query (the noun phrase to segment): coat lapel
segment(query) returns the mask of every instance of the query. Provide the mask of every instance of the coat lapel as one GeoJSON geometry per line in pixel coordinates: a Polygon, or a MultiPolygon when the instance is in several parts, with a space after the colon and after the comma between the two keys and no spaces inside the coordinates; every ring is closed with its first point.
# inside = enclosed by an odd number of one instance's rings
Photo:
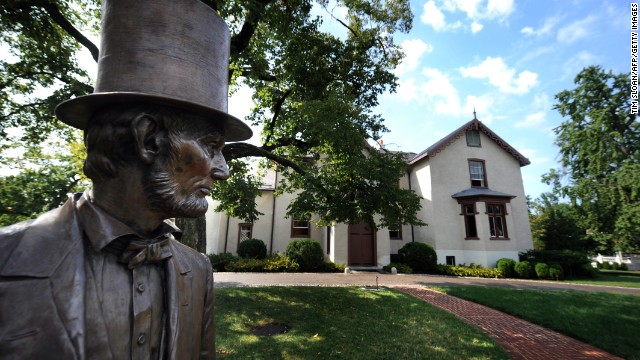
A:
{"type": "MultiPolygon", "coordinates": [[[[186,349],[181,349],[181,345],[178,341],[178,334],[185,331],[194,331],[186,327],[189,325],[184,323],[185,319],[190,319],[184,312],[192,305],[192,285],[191,268],[188,262],[184,258],[181,250],[175,239],[171,239],[172,258],[168,259],[165,267],[166,273],[166,279],[167,293],[166,297],[169,322],[168,336],[166,338],[168,342],[167,347],[169,359],[175,359],[185,351],[190,351],[186,349]]],[[[186,334],[182,334],[183,339],[186,334]]]]}

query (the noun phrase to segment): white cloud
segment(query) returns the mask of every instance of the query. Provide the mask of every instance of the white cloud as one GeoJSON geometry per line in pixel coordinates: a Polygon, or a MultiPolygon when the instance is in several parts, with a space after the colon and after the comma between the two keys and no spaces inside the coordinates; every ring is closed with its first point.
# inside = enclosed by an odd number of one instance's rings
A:
{"type": "Polygon", "coordinates": [[[535,30],[531,27],[523,27],[525,28],[521,29],[521,33],[525,34],[526,35],[531,35],[535,33],[535,30]]]}
{"type": "Polygon", "coordinates": [[[495,19],[493,18],[502,19],[506,19],[514,10],[514,0],[489,0],[487,6],[485,16],[490,19],[495,19]]]}
{"type": "Polygon", "coordinates": [[[421,16],[421,20],[424,24],[431,25],[436,31],[440,31],[444,30],[446,24],[444,14],[438,8],[433,0],[429,0],[424,4],[423,8],[424,12],[421,16]]]}
{"type": "Polygon", "coordinates": [[[464,26],[459,20],[453,23],[447,23],[445,19],[445,15],[443,11],[453,14],[459,11],[465,14],[467,19],[470,23],[468,27],[472,33],[476,33],[482,30],[484,26],[478,21],[483,20],[490,20],[505,21],[514,10],[514,0],[445,0],[441,2],[439,8],[434,0],[428,0],[423,7],[424,12],[421,16],[422,22],[433,27],[437,31],[442,31],[456,29],[464,26]]]}
{"type": "Polygon", "coordinates": [[[409,102],[414,100],[416,101],[420,101],[420,97],[418,91],[418,87],[414,84],[414,80],[411,78],[399,81],[398,84],[395,95],[403,102],[409,102]]]}
{"type": "Polygon", "coordinates": [[[473,22],[471,25],[471,30],[474,34],[482,30],[483,29],[483,25],[477,22],[473,22]]]}
{"type": "Polygon", "coordinates": [[[568,25],[558,30],[557,37],[558,42],[566,44],[570,44],[582,39],[587,38],[592,34],[592,29],[595,29],[593,24],[597,19],[595,16],[591,15],[583,19],[575,21],[568,25]]]}
{"type": "Polygon", "coordinates": [[[434,68],[424,68],[422,74],[426,76],[428,80],[419,87],[421,93],[432,99],[436,99],[435,104],[435,109],[436,113],[441,114],[458,115],[460,111],[460,102],[457,90],[456,89],[445,74],[434,68]]]}
{"type": "Polygon", "coordinates": [[[590,53],[586,51],[582,51],[567,60],[563,64],[563,78],[571,77],[572,78],[576,76],[583,68],[598,63],[599,57],[590,53]]]}
{"type": "Polygon", "coordinates": [[[465,77],[483,79],[487,79],[491,85],[495,86],[502,92],[506,93],[523,94],[527,92],[538,83],[538,74],[527,70],[520,72],[516,77],[516,72],[513,68],[509,68],[500,57],[487,57],[483,62],[478,65],[459,69],[460,73],[465,77]]]}
{"type": "Polygon", "coordinates": [[[514,126],[518,128],[529,127],[537,127],[545,123],[546,117],[545,112],[535,112],[537,113],[533,113],[526,116],[525,120],[515,123],[514,126]]]}
{"type": "Polygon", "coordinates": [[[524,34],[530,36],[534,35],[537,36],[541,36],[550,34],[556,24],[560,21],[560,17],[551,17],[546,19],[541,27],[537,30],[532,27],[524,27],[520,32],[524,34]]]}
{"type": "Polygon", "coordinates": [[[396,75],[400,76],[401,75],[416,69],[419,64],[421,56],[425,53],[431,52],[434,48],[429,44],[424,42],[420,39],[404,40],[400,45],[405,55],[405,57],[395,70],[396,75]]]}
{"type": "Polygon", "coordinates": [[[551,110],[552,104],[549,95],[543,92],[540,93],[535,95],[533,104],[535,108],[546,111],[551,110]]]}
{"type": "Polygon", "coordinates": [[[476,111],[477,116],[479,120],[486,124],[492,124],[494,117],[491,113],[491,109],[493,108],[494,101],[492,97],[488,94],[484,94],[480,96],[470,95],[466,96],[464,106],[460,109],[463,116],[467,115],[468,116],[472,115],[472,111],[476,111]]]}

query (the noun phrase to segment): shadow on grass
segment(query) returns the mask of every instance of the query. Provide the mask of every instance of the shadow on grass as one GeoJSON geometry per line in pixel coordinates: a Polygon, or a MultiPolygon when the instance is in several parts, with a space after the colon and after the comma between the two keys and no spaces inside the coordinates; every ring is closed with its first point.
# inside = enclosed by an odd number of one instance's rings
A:
{"type": "Polygon", "coordinates": [[[222,359],[438,359],[509,359],[502,348],[476,328],[466,324],[454,316],[410,296],[383,288],[376,291],[353,287],[254,287],[217,289],[216,321],[218,357],[222,359]],[[286,324],[290,330],[286,333],[272,336],[258,336],[251,333],[252,328],[270,323],[286,324]]]}

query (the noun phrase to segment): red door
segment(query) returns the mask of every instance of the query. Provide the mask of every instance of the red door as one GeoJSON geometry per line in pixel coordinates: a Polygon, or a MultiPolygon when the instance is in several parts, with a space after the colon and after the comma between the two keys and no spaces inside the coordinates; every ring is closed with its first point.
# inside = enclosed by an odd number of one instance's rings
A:
{"type": "Polygon", "coordinates": [[[349,235],[348,258],[349,265],[358,266],[375,266],[377,262],[376,255],[376,249],[375,232],[366,223],[362,222],[362,223],[349,225],[348,230],[349,235]]]}

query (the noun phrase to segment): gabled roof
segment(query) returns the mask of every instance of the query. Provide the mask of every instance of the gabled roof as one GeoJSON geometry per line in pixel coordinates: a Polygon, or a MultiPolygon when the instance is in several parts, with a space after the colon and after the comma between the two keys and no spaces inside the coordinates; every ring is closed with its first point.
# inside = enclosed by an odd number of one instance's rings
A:
{"type": "Polygon", "coordinates": [[[478,119],[474,118],[437,142],[418,154],[409,161],[409,165],[413,165],[425,158],[436,156],[439,152],[443,151],[446,147],[465,135],[468,130],[474,129],[480,131],[486,135],[502,148],[519,161],[521,167],[530,164],[529,160],[496,134],[480,121],[478,119]]]}

